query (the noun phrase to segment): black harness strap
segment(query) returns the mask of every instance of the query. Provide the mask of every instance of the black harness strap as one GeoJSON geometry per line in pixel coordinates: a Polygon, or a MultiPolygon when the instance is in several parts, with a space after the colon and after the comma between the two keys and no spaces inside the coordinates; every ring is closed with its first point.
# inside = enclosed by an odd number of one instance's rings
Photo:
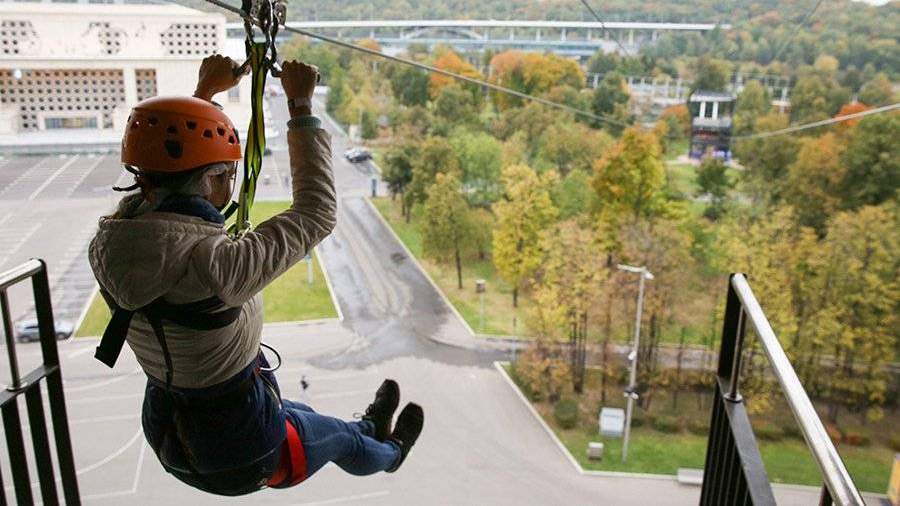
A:
{"type": "Polygon", "coordinates": [[[225,303],[216,296],[186,304],[173,304],[166,302],[160,298],[137,310],[132,311],[113,305],[113,315],[95,352],[95,357],[111,368],[115,365],[126,339],[129,327],[135,312],[140,312],[148,319],[163,353],[166,366],[166,386],[170,388],[174,368],[168,348],[162,321],[167,320],[181,326],[196,330],[212,330],[225,327],[236,321],[242,311],[240,307],[226,307],[225,303]]]}

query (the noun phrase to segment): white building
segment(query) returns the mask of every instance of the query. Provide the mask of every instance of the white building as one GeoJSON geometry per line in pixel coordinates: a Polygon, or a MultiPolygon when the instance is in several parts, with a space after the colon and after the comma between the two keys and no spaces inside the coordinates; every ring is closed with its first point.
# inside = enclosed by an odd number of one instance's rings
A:
{"type": "MultiPolygon", "coordinates": [[[[7,138],[92,136],[118,138],[132,106],[140,100],[156,95],[189,95],[194,92],[200,60],[210,53],[225,50],[225,16],[217,13],[207,13],[172,4],[17,2],[0,1],[0,135],[7,138]]],[[[216,98],[240,129],[246,128],[250,106],[250,81],[245,78],[240,87],[216,98]]]]}

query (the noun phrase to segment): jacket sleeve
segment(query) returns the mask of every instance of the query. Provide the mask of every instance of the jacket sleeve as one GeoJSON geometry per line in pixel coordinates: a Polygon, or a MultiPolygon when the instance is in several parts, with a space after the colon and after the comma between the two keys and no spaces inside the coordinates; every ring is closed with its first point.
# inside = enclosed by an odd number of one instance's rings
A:
{"type": "Polygon", "coordinates": [[[321,128],[306,126],[291,126],[288,131],[288,140],[292,178],[292,204],[289,209],[263,222],[237,240],[224,234],[202,241],[195,250],[192,259],[199,274],[217,296],[230,306],[241,305],[300,260],[317,244],[332,231],[336,223],[336,195],[332,170],[331,141],[329,134],[321,128]]]}

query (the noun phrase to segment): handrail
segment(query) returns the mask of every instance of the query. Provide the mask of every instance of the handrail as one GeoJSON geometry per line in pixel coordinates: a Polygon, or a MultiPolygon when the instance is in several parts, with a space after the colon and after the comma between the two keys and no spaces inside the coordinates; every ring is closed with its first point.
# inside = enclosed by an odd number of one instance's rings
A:
{"type": "Polygon", "coordinates": [[[753,327],[768,358],[773,371],[781,386],[788,404],[815,459],[823,475],[825,483],[835,503],[843,505],[865,505],[864,501],[831,440],[769,322],[743,274],[734,274],[731,279],[731,284],[740,301],[747,319],[753,327]]]}
{"type": "Polygon", "coordinates": [[[0,290],[5,289],[25,279],[34,275],[45,267],[40,260],[35,259],[31,259],[6,271],[0,273],[0,290]]]}

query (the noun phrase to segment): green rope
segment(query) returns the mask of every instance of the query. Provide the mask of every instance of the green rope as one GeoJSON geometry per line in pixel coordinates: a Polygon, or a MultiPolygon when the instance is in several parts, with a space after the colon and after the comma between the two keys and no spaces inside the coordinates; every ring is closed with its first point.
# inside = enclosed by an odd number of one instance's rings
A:
{"type": "Polygon", "coordinates": [[[268,47],[265,42],[255,43],[248,40],[246,46],[251,72],[252,83],[251,92],[251,117],[245,142],[244,165],[244,173],[239,195],[238,204],[235,222],[229,228],[229,232],[233,235],[240,235],[251,228],[250,216],[251,209],[254,202],[258,178],[262,167],[262,162],[266,144],[263,111],[263,98],[268,68],[266,54],[268,47]]]}

